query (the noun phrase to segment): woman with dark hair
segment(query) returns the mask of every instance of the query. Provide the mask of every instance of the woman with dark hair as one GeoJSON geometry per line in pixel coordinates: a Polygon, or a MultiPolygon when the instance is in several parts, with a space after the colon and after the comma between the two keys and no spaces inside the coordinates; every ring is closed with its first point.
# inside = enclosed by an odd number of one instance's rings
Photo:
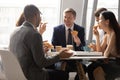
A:
{"type": "Polygon", "coordinates": [[[16,23],[16,27],[18,27],[22,25],[25,20],[24,15],[23,13],[22,13],[19,18],[17,22],[16,23]]]}
{"type": "Polygon", "coordinates": [[[100,44],[99,35],[98,31],[95,29],[93,29],[93,32],[96,37],[96,42],[97,46],[96,47],[97,51],[101,51],[105,54],[102,54],[106,57],[108,57],[112,56],[116,57],[116,55],[120,54],[120,41],[119,43],[120,39],[120,35],[119,37],[120,32],[120,28],[118,23],[116,19],[114,14],[112,12],[108,11],[105,11],[101,13],[99,21],[99,28],[104,30],[106,32],[106,36],[105,34],[102,44],[100,44]]]}
{"type": "MultiPolygon", "coordinates": [[[[94,70],[94,71],[95,72],[91,73],[94,77],[91,79],[90,77],[90,80],[105,80],[108,78],[106,77],[111,77],[111,80],[115,80],[113,78],[114,76],[112,75],[116,75],[120,74],[119,70],[120,72],[120,35],[119,37],[120,32],[120,28],[118,23],[113,12],[109,11],[105,11],[101,13],[99,19],[99,28],[106,32],[102,41],[102,43],[100,43],[100,39],[98,30],[95,28],[93,28],[93,32],[96,38],[96,51],[98,51],[102,52],[105,57],[107,57],[107,59],[103,60],[98,60],[94,62],[91,64],[89,65],[93,65],[91,66],[95,65],[94,70]],[[111,59],[111,57],[114,57],[114,59],[111,59]]],[[[88,71],[89,73],[89,70],[88,71]]]]}

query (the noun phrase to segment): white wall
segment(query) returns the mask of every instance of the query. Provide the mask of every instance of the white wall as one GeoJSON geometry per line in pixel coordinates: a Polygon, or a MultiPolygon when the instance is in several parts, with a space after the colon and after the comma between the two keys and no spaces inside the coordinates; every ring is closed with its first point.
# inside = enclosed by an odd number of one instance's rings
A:
{"type": "Polygon", "coordinates": [[[82,14],[83,9],[82,11],[83,4],[83,0],[61,0],[61,4],[60,11],[61,11],[60,16],[60,23],[63,23],[63,13],[64,9],[69,8],[73,8],[76,12],[77,13],[76,20],[75,22],[80,25],[81,25],[82,16],[81,18],[82,14]]]}

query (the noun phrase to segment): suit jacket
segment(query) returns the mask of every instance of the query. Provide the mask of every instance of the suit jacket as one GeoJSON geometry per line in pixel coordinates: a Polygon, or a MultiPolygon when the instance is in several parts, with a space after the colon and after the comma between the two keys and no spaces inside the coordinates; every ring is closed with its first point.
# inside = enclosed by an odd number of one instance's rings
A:
{"type": "Polygon", "coordinates": [[[11,52],[17,57],[19,61],[21,66],[24,73],[24,74],[28,80],[47,80],[48,76],[48,74],[44,67],[54,64],[54,63],[59,61],[59,56],[56,56],[50,59],[49,58],[45,58],[44,55],[42,40],[42,39],[41,35],[37,32],[29,22],[25,21],[23,24],[23,26],[16,30],[12,35],[10,39],[10,43],[9,47],[11,52]]]}
{"type": "MultiPolygon", "coordinates": [[[[52,43],[54,46],[58,45],[64,47],[66,47],[66,34],[65,25],[63,24],[55,27],[53,32],[52,43]]],[[[82,50],[83,46],[85,46],[85,35],[84,28],[76,24],[74,24],[74,26],[73,30],[79,31],[78,32],[78,37],[80,38],[81,42],[82,43],[78,46],[77,47],[75,42],[73,42],[74,49],[77,51],[79,51],[83,50],[83,48],[82,50]]]]}

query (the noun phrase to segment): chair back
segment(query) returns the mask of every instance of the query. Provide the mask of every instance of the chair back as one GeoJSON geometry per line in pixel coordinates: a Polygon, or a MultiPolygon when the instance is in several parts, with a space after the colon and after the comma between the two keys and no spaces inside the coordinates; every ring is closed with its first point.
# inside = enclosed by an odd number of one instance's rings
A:
{"type": "Polygon", "coordinates": [[[7,80],[27,80],[23,73],[23,72],[19,63],[17,59],[14,55],[14,54],[7,50],[0,50],[0,54],[2,62],[3,69],[7,80]]]}

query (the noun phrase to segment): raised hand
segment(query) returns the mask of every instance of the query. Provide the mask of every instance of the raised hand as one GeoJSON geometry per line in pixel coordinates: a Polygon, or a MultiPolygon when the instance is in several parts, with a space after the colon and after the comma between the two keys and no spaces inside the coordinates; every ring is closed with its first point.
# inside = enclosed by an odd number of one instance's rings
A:
{"type": "Polygon", "coordinates": [[[74,30],[75,31],[71,31],[71,32],[73,39],[77,46],[79,46],[81,42],[81,41],[78,36],[78,32],[74,30]]]}
{"type": "Polygon", "coordinates": [[[39,29],[39,33],[42,35],[46,30],[46,26],[47,22],[43,23],[40,23],[39,29]]]}
{"type": "Polygon", "coordinates": [[[95,26],[93,28],[93,33],[95,36],[99,36],[99,33],[97,29],[99,25],[95,26]]]}

